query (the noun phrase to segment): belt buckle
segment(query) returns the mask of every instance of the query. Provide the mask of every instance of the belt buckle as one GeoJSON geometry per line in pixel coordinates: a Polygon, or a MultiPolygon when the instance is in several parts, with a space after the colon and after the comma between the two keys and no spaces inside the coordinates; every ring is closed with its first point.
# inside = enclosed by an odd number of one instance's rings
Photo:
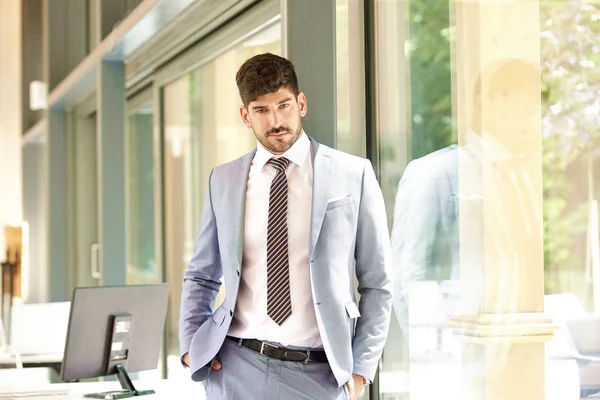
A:
{"type": "Polygon", "coordinates": [[[261,341],[260,355],[264,356],[265,357],[270,357],[265,354],[264,355],[264,350],[265,346],[268,346],[272,348],[276,349],[280,348],[278,346],[272,345],[263,341],[262,343],[261,341]]]}
{"type": "Polygon", "coordinates": [[[309,350],[305,352],[303,351],[298,352],[304,356],[305,357],[301,360],[298,360],[298,362],[302,362],[307,363],[309,362],[310,354],[310,350],[309,350]]]}

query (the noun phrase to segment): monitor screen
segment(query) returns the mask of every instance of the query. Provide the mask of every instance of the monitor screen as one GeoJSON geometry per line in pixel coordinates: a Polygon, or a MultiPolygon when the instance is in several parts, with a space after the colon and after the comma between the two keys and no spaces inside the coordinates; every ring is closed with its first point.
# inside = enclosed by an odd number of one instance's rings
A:
{"type": "Polygon", "coordinates": [[[112,287],[75,288],[71,305],[61,376],[63,381],[70,382],[88,378],[94,378],[118,373],[116,366],[130,373],[140,371],[156,369],[163,335],[167,308],[168,284],[136,285],[112,287]]]}

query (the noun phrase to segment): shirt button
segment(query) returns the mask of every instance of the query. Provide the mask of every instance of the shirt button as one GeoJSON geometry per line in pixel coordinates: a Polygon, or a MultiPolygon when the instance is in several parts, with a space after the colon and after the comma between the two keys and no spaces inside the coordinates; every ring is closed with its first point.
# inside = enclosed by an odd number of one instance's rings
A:
{"type": "Polygon", "coordinates": [[[240,275],[240,271],[239,270],[236,271],[239,278],[240,275]]]}
{"type": "Polygon", "coordinates": [[[233,316],[233,312],[234,311],[230,310],[230,316],[233,316]]]}

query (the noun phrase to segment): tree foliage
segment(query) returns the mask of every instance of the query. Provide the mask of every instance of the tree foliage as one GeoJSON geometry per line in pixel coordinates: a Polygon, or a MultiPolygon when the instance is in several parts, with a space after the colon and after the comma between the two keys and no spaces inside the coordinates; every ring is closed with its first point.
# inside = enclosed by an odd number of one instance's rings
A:
{"type": "Polygon", "coordinates": [[[409,6],[409,36],[411,107],[412,143],[412,158],[415,159],[452,144],[452,80],[450,10],[448,1],[410,1],[409,6]]]}
{"type": "MultiPolygon", "coordinates": [[[[542,88],[543,181],[544,199],[544,264],[547,271],[546,288],[548,293],[574,289],[560,286],[559,274],[572,272],[582,278],[585,265],[585,248],[589,189],[587,185],[588,157],[595,158],[600,151],[600,34],[600,10],[598,5],[579,0],[575,1],[549,1],[540,3],[540,45],[542,88]]],[[[449,2],[411,1],[409,5],[409,38],[412,140],[412,158],[418,158],[452,143],[452,45],[449,2]]],[[[600,175],[600,171],[595,162],[591,170],[596,178],[600,175]]],[[[600,191],[594,189],[593,197],[597,197],[600,191]]],[[[597,187],[600,180],[594,179],[597,187]]]]}
{"type": "Polygon", "coordinates": [[[544,251],[545,267],[554,279],[546,279],[546,292],[577,291],[582,288],[561,287],[559,276],[566,273],[579,277],[578,281],[582,281],[585,268],[586,232],[589,206],[588,197],[598,197],[587,184],[587,175],[590,171],[594,176],[600,176],[593,162],[588,172],[588,158],[594,159],[599,152],[600,102],[600,11],[597,5],[581,1],[543,2],[540,8],[540,37],[542,93],[543,186],[544,190],[544,251]]]}

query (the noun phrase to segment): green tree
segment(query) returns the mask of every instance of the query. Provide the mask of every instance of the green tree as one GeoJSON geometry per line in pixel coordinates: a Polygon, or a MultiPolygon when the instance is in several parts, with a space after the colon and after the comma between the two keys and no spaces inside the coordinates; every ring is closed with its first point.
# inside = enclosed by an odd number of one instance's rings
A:
{"type": "Polygon", "coordinates": [[[450,9],[448,1],[410,1],[408,14],[410,37],[409,47],[410,61],[412,145],[412,159],[418,158],[452,144],[452,79],[450,9]]]}

